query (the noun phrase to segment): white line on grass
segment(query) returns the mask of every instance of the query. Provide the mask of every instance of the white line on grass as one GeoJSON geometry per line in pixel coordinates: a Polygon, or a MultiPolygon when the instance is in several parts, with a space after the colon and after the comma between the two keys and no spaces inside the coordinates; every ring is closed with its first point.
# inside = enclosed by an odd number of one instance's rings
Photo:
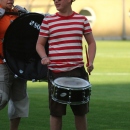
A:
{"type": "Polygon", "coordinates": [[[130,73],[107,73],[103,72],[105,73],[93,73],[93,75],[107,75],[116,76],[114,75],[123,76],[129,76],[130,74],[130,73]]]}

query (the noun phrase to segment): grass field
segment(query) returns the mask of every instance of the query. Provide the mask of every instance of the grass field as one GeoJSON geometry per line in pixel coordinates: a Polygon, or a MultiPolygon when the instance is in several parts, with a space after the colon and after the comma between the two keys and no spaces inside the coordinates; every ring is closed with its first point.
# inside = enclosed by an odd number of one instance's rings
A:
{"type": "MultiPolygon", "coordinates": [[[[88,124],[89,130],[129,130],[130,128],[130,72],[130,41],[97,41],[97,51],[96,58],[94,63],[95,67],[94,71],[90,74],[90,81],[92,85],[92,91],[90,103],[90,111],[87,116],[88,120],[88,124]]],[[[33,83],[29,81],[28,84],[28,92],[30,99],[30,111],[29,118],[22,119],[19,130],[49,130],[49,118],[48,101],[48,97],[47,82],[37,82],[33,83]]],[[[74,122],[73,119],[73,115],[69,107],[67,109],[67,115],[63,119],[63,130],[75,130],[74,122]]],[[[4,110],[0,111],[0,130],[9,130],[9,123],[7,115],[7,106],[4,110]]],[[[85,53],[84,56],[85,58],[85,53]]]]}

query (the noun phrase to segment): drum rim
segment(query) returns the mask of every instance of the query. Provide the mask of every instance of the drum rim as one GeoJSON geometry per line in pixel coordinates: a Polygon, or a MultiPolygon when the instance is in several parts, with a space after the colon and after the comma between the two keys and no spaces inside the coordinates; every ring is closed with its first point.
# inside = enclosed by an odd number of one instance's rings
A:
{"type": "Polygon", "coordinates": [[[89,96],[87,96],[87,100],[81,101],[79,101],[75,102],[77,101],[74,102],[61,100],[56,98],[53,96],[52,95],[52,99],[57,102],[63,104],[75,105],[79,105],[88,103],[90,101],[89,96]]]}

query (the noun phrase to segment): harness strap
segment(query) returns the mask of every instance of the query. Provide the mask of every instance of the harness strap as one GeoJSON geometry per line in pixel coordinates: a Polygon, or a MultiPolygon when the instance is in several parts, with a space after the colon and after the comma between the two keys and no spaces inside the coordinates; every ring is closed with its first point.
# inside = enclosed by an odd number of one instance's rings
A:
{"type": "Polygon", "coordinates": [[[5,12],[6,15],[15,15],[19,16],[19,12],[5,12]]]}

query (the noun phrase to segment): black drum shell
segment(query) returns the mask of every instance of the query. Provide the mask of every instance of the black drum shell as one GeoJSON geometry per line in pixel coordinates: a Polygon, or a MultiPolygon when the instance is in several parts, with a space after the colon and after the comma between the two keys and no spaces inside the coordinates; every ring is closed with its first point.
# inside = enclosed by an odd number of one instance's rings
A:
{"type": "MultiPolygon", "coordinates": [[[[36,44],[38,37],[41,23],[44,18],[44,15],[37,13],[26,13],[28,14],[24,14],[17,18],[11,23],[6,32],[5,35],[3,43],[3,48],[4,60],[7,65],[9,68],[14,74],[17,78],[17,76],[23,79],[36,81],[38,80],[42,80],[46,79],[48,70],[47,65],[42,65],[41,63],[41,59],[37,53],[36,50],[36,44]]],[[[48,43],[47,42],[45,48],[47,55],[48,53],[48,43]]]]}
{"type": "Polygon", "coordinates": [[[53,82],[53,80],[51,80],[52,85],[51,92],[51,96],[53,100],[59,103],[64,104],[77,105],[84,104],[88,102],[89,102],[91,93],[91,84],[86,80],[81,78],[75,77],[58,77],[60,78],[56,78],[53,82]]]}

